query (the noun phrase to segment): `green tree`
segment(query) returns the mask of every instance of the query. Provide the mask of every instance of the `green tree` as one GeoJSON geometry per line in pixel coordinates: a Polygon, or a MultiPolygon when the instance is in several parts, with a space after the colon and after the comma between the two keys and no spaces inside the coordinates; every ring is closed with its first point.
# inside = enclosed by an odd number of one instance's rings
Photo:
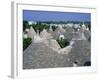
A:
{"type": "Polygon", "coordinates": [[[28,23],[28,21],[23,21],[23,30],[24,32],[26,28],[30,28],[30,27],[28,23]]]}
{"type": "Polygon", "coordinates": [[[26,38],[28,39],[23,39],[23,50],[24,50],[32,43],[32,39],[30,38],[26,38]]]}
{"type": "Polygon", "coordinates": [[[55,31],[57,27],[56,26],[52,26],[53,31],[55,31]]]}
{"type": "Polygon", "coordinates": [[[32,26],[37,33],[37,30],[39,30],[39,34],[42,30],[43,32],[43,29],[47,29],[48,31],[49,27],[49,26],[45,24],[43,24],[39,22],[36,23],[38,24],[33,24],[32,26]]]}

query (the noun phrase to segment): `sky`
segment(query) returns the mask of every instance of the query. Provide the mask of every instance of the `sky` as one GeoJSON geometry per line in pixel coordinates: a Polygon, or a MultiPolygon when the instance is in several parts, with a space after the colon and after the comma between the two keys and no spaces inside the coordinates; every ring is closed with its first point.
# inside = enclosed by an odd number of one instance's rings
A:
{"type": "Polygon", "coordinates": [[[28,10],[23,10],[23,20],[30,21],[82,21],[83,22],[92,20],[91,19],[91,14],[89,13],[82,13],[68,12],[64,12],[50,11],[42,11],[28,10]]]}

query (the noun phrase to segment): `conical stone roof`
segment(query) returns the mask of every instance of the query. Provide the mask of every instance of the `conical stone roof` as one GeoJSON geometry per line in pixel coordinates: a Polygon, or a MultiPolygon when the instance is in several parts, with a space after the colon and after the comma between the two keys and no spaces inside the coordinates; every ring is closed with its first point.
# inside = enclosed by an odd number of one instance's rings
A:
{"type": "Polygon", "coordinates": [[[52,36],[50,33],[49,34],[45,28],[40,34],[40,37],[45,39],[49,39],[53,37],[52,36]]]}
{"type": "Polygon", "coordinates": [[[35,29],[34,31],[33,27],[30,27],[29,31],[28,32],[28,37],[32,38],[33,40],[33,38],[36,34],[35,29]]]}

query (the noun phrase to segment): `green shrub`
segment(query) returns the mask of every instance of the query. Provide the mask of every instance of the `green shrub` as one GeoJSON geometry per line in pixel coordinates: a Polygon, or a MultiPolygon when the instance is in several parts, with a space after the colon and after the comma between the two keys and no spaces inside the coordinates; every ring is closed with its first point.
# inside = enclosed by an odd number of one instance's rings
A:
{"type": "Polygon", "coordinates": [[[60,39],[62,40],[57,39],[57,41],[61,48],[63,48],[69,45],[69,41],[66,39],[60,39]]]}
{"type": "Polygon", "coordinates": [[[24,50],[32,43],[32,39],[30,38],[26,38],[28,39],[23,39],[23,50],[24,50]]]}
{"type": "Polygon", "coordinates": [[[55,31],[57,27],[56,26],[52,26],[53,31],[55,31]]]}

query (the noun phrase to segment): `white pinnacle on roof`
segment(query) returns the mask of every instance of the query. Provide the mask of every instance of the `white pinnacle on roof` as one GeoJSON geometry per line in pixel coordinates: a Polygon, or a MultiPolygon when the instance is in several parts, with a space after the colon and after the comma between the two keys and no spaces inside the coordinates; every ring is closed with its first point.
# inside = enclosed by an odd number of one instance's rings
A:
{"type": "Polygon", "coordinates": [[[65,39],[64,35],[62,34],[60,35],[59,36],[59,40],[64,39],[65,39]]]}
{"type": "Polygon", "coordinates": [[[82,27],[86,27],[84,23],[83,22],[82,27]]]}
{"type": "Polygon", "coordinates": [[[86,26],[83,22],[82,27],[83,28],[81,29],[86,30],[86,26]]]}
{"type": "Polygon", "coordinates": [[[60,24],[53,33],[54,38],[56,38],[56,40],[59,36],[60,35],[65,33],[67,31],[64,29],[63,28],[60,24]]]}

